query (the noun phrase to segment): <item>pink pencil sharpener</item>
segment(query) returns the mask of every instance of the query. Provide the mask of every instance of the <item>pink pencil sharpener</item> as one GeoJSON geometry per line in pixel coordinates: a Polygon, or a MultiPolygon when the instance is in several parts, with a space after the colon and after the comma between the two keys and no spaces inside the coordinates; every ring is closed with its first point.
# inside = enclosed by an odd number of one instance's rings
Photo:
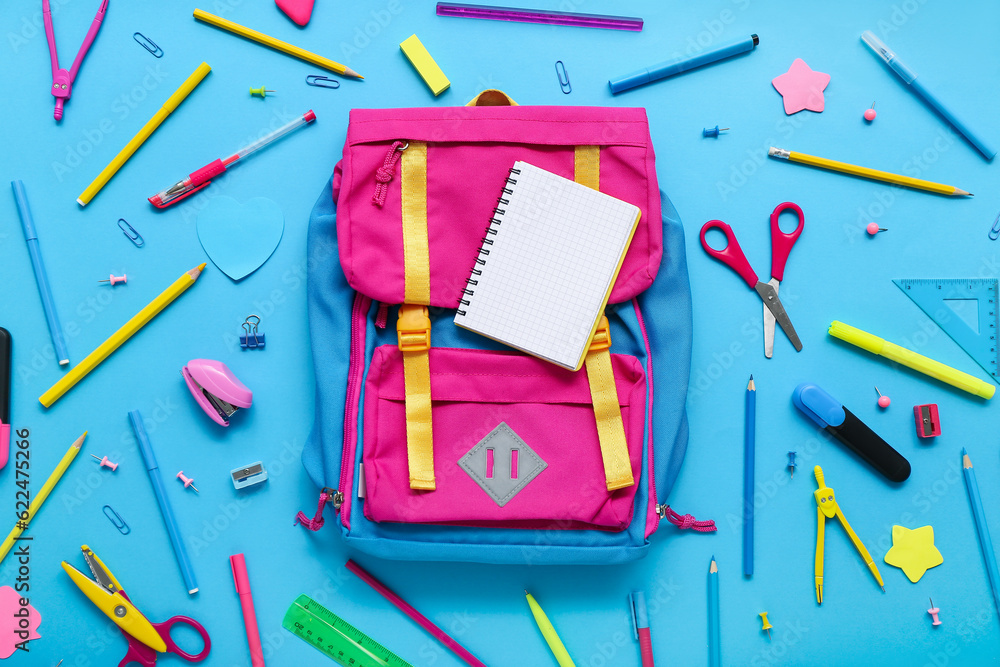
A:
{"type": "Polygon", "coordinates": [[[214,421],[224,427],[228,427],[230,418],[238,409],[252,407],[252,391],[240,382],[226,365],[220,361],[205,359],[193,359],[182,370],[182,374],[192,395],[200,407],[214,421]]]}

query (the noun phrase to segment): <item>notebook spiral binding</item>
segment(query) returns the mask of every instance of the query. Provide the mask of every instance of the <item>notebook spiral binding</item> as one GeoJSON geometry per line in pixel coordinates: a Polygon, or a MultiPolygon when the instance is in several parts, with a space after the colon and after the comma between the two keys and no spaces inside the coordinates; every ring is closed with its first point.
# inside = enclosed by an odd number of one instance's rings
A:
{"type": "MultiPolygon", "coordinates": [[[[469,289],[479,284],[475,278],[483,273],[477,266],[485,266],[486,260],[482,258],[491,254],[486,245],[493,245],[493,241],[488,235],[497,235],[497,227],[503,222],[498,218],[507,212],[498,206],[509,205],[509,199],[505,199],[504,195],[513,195],[513,190],[508,187],[504,187],[500,196],[497,201],[499,205],[493,209],[494,214],[486,230],[487,235],[482,238],[482,244],[478,251],[479,255],[476,259],[470,275],[466,282],[466,286],[463,290],[464,295],[474,296],[474,290],[469,289]]],[[[512,167],[505,182],[511,185],[517,185],[517,180],[512,176],[521,174],[520,170],[512,167]]],[[[460,297],[459,306],[468,306],[471,302],[460,297]]],[[[459,307],[457,314],[464,317],[467,312],[459,307]]]]}

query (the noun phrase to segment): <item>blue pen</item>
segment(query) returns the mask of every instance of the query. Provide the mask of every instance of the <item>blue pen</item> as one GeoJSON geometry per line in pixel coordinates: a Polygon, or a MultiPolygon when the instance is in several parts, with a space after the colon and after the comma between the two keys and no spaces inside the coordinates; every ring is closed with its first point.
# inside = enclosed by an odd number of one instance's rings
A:
{"type": "Polygon", "coordinates": [[[752,374],[747,386],[745,398],[744,465],[744,497],[743,520],[743,574],[748,577],[753,576],[754,564],[753,559],[754,529],[755,448],[756,390],[752,374]]]}
{"type": "Polygon", "coordinates": [[[680,57],[657,64],[609,81],[611,92],[615,94],[665,78],[708,64],[753,50],[759,43],[759,38],[755,33],[748,37],[705,51],[689,57],[680,57]]]}
{"type": "Polygon", "coordinates": [[[867,46],[877,55],[921,98],[957,130],[977,149],[990,161],[994,158],[996,151],[980,138],[960,119],[941,102],[919,79],[916,73],[900,60],[893,51],[889,48],[870,31],[866,30],[861,37],[867,46]]]}
{"type": "Polygon", "coordinates": [[[43,261],[41,256],[39,244],[23,183],[19,180],[13,180],[11,184],[21,221],[23,232],[28,248],[37,284],[55,352],[60,365],[67,365],[69,361],[68,352],[64,338],[62,329],[55,306],[43,261]]]}
{"type": "Polygon", "coordinates": [[[159,472],[157,461],[143,424],[142,416],[138,410],[133,410],[128,413],[143,458],[147,468],[148,474],[164,520],[180,570],[189,594],[194,594],[198,592],[195,576],[159,472]]]}

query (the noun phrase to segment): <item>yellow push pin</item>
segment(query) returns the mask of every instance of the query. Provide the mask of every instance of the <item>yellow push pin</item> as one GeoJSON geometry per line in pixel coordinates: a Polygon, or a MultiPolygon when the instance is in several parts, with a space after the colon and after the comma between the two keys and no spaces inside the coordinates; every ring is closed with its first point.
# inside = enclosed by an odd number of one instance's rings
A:
{"type": "Polygon", "coordinates": [[[251,96],[256,95],[262,97],[260,98],[265,98],[267,93],[273,93],[276,91],[270,90],[266,90],[263,85],[258,88],[252,88],[254,87],[249,88],[251,96]]]}
{"type": "Polygon", "coordinates": [[[768,635],[769,640],[771,639],[770,630],[773,627],[770,623],[767,617],[767,611],[759,613],[759,615],[762,619],[762,631],[766,631],[768,635]]]}

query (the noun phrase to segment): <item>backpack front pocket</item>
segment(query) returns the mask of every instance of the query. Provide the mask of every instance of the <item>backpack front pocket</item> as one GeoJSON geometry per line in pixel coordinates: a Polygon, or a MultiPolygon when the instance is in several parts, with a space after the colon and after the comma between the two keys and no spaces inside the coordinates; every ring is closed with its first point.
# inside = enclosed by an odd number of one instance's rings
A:
{"type": "MultiPolygon", "coordinates": [[[[397,346],[384,345],[375,349],[365,387],[363,455],[365,484],[364,515],[372,521],[383,522],[448,524],[513,528],[625,530],[632,519],[637,484],[610,492],[606,488],[605,473],[586,370],[573,372],[535,358],[516,353],[450,348],[430,348],[435,491],[422,491],[410,489],[407,460],[405,399],[402,357],[397,346]]],[[[633,479],[641,477],[647,383],[639,360],[630,355],[612,354],[612,362],[633,479]]]]}

